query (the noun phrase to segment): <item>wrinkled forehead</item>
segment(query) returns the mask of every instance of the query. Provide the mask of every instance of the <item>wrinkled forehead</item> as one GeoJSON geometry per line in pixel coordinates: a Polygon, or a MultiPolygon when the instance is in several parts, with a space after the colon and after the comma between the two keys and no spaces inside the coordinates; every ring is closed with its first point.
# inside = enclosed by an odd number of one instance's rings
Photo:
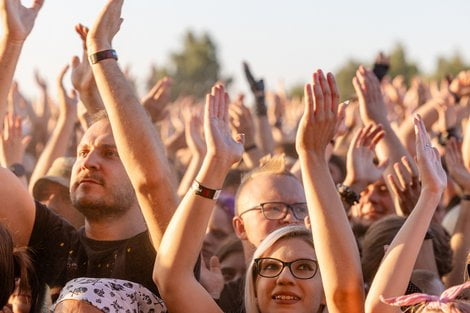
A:
{"type": "Polygon", "coordinates": [[[91,125],[86,131],[80,141],[79,146],[94,146],[106,144],[107,145],[115,145],[115,141],[112,132],[110,124],[107,120],[100,120],[91,125]]]}

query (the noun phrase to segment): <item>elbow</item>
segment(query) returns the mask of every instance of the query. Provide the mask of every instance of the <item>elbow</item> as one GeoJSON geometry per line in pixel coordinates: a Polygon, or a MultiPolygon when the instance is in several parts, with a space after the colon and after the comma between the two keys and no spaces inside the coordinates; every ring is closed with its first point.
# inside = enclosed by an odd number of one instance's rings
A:
{"type": "Polygon", "coordinates": [[[361,280],[355,284],[350,283],[347,285],[338,286],[333,290],[332,295],[332,302],[336,304],[337,307],[345,308],[347,312],[364,312],[364,297],[365,299],[363,284],[361,280]],[[350,308],[358,308],[353,310],[350,308]]]}
{"type": "Polygon", "coordinates": [[[172,267],[167,264],[168,263],[160,259],[158,255],[155,262],[153,271],[152,278],[154,282],[157,286],[159,291],[162,295],[170,293],[173,286],[175,279],[172,279],[172,267]]]}

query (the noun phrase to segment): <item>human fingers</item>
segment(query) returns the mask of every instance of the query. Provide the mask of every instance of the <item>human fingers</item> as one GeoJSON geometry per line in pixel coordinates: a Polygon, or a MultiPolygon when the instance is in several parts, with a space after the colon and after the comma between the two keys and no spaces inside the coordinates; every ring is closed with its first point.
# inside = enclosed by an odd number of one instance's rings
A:
{"type": "Polygon", "coordinates": [[[323,110],[326,114],[327,113],[331,112],[332,103],[331,94],[331,90],[322,70],[321,69],[317,71],[319,78],[323,99],[323,110]]]}
{"type": "Polygon", "coordinates": [[[304,98],[305,106],[304,113],[306,116],[308,121],[310,122],[312,117],[314,113],[314,102],[313,98],[312,85],[308,83],[304,85],[304,98]]]}
{"type": "Polygon", "coordinates": [[[393,167],[401,187],[404,188],[401,190],[405,190],[411,183],[411,174],[409,173],[401,162],[396,162],[393,167]]]}
{"type": "Polygon", "coordinates": [[[388,176],[387,174],[387,179],[392,190],[393,194],[397,195],[399,198],[402,193],[402,192],[397,182],[397,179],[393,176],[395,175],[390,174],[388,176]]]}
{"type": "Polygon", "coordinates": [[[213,86],[211,92],[211,100],[212,98],[211,106],[211,110],[212,114],[210,114],[210,117],[213,118],[217,117],[219,108],[218,105],[218,96],[217,98],[218,93],[217,86],[213,86]]]}
{"type": "Polygon", "coordinates": [[[229,116],[228,109],[230,102],[229,94],[228,93],[224,91],[223,95],[224,97],[224,102],[223,117],[223,121],[226,123],[230,122],[229,121],[229,116]]]}
{"type": "MultiPolygon", "coordinates": [[[[340,94],[336,82],[335,78],[333,74],[329,72],[328,74],[327,72],[327,79],[328,83],[331,93],[331,105],[332,105],[331,109],[334,115],[338,112],[339,108],[339,104],[340,94]]],[[[342,119],[343,118],[344,118],[346,104],[341,106],[341,111],[339,112],[342,112],[339,116],[343,115],[342,119]]]]}
{"type": "Polygon", "coordinates": [[[70,66],[71,65],[67,64],[61,69],[57,78],[57,86],[62,90],[64,90],[64,86],[63,83],[64,77],[68,70],[69,70],[70,66]]]}
{"type": "Polygon", "coordinates": [[[324,101],[323,94],[320,81],[319,73],[317,72],[313,74],[313,83],[312,87],[313,91],[314,115],[317,116],[323,116],[324,110],[324,101]]]}

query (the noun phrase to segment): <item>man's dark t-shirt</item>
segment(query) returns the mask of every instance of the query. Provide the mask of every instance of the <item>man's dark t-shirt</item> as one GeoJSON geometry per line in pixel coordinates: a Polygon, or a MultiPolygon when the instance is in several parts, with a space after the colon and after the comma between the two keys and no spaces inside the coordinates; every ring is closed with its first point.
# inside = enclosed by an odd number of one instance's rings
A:
{"type": "Polygon", "coordinates": [[[159,296],[158,289],[152,279],[152,274],[156,253],[151,243],[148,230],[129,239],[116,241],[98,241],[86,238],[84,228],[77,230],[42,204],[36,202],[36,217],[29,244],[33,262],[40,281],[46,283],[51,287],[63,287],[67,281],[79,277],[112,278],[128,280],[141,284],[159,296]]]}

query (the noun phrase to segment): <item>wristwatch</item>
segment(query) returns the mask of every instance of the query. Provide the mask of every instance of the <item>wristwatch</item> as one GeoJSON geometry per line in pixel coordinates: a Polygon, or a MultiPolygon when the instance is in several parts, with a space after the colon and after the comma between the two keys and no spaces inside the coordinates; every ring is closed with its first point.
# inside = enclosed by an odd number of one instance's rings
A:
{"type": "Polygon", "coordinates": [[[191,189],[195,194],[205,198],[216,200],[220,197],[221,190],[211,189],[204,186],[195,180],[194,179],[193,185],[192,183],[191,189]]]}
{"type": "Polygon", "coordinates": [[[23,165],[19,163],[15,163],[9,166],[9,170],[14,173],[17,177],[23,177],[26,173],[26,171],[23,165]]]}

